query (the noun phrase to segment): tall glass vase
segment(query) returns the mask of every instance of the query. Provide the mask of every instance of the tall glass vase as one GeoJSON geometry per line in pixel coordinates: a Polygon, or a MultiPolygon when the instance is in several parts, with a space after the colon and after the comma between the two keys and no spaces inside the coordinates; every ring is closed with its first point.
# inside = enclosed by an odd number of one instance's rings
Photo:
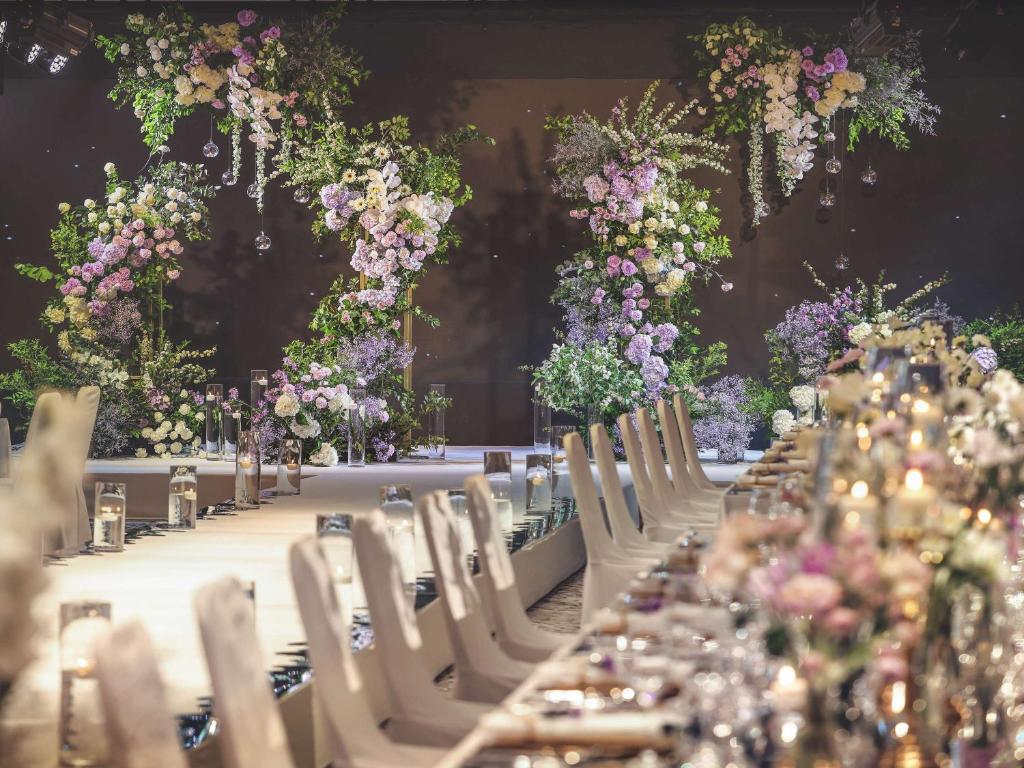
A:
{"type": "Polygon", "coordinates": [[[195,465],[177,465],[170,468],[169,492],[168,501],[168,527],[176,529],[192,529],[196,527],[198,506],[197,495],[197,469],[195,465]]]}
{"type": "Polygon", "coordinates": [[[265,395],[269,382],[267,370],[253,369],[250,373],[250,406],[254,412],[260,402],[264,400],[265,395]]]}
{"type": "Polygon", "coordinates": [[[586,423],[583,437],[588,454],[588,458],[594,462],[594,448],[591,436],[591,426],[597,424],[604,426],[603,413],[603,409],[597,405],[588,405],[586,411],[586,423]]]}
{"type": "Polygon", "coordinates": [[[351,390],[350,394],[354,402],[353,407],[348,410],[348,467],[365,467],[366,447],[365,401],[366,395],[366,390],[361,388],[351,390]]]}
{"type": "Polygon", "coordinates": [[[254,430],[241,431],[239,436],[236,460],[235,485],[235,508],[240,509],[252,509],[260,506],[260,452],[258,435],[254,430]]]}
{"type": "Polygon", "coordinates": [[[123,551],[125,542],[126,496],[126,484],[112,482],[98,481],[95,485],[95,495],[93,529],[93,551],[123,551]]]}
{"type": "Polygon", "coordinates": [[[539,453],[550,453],[552,449],[551,444],[551,407],[542,398],[539,391],[535,390],[533,402],[534,414],[534,452],[539,453]]]}
{"type": "Polygon", "coordinates": [[[61,766],[108,766],[109,751],[98,682],[95,675],[96,658],[94,649],[96,640],[108,630],[111,617],[111,603],[98,601],[81,601],[61,604],[59,630],[61,686],[59,720],[59,762],[61,766]]]}
{"type": "MultiPolygon", "coordinates": [[[[445,423],[445,407],[441,406],[431,411],[428,415],[428,430],[427,453],[428,457],[434,459],[445,460],[446,452],[445,423]]],[[[442,400],[446,397],[446,384],[430,384],[429,389],[431,395],[442,400]]]]}
{"type": "Polygon", "coordinates": [[[224,411],[222,419],[224,438],[224,452],[223,457],[225,461],[234,461],[236,457],[238,433],[241,431],[241,412],[233,410],[231,411],[224,411]]]}
{"type": "Polygon", "coordinates": [[[219,384],[208,384],[206,389],[205,406],[205,448],[208,460],[215,461],[222,460],[224,448],[223,421],[223,386],[219,384]]]}
{"type": "Polygon", "coordinates": [[[279,452],[277,474],[277,495],[281,496],[288,495],[299,495],[301,483],[302,449],[302,440],[296,439],[282,439],[279,443],[279,452]]]}

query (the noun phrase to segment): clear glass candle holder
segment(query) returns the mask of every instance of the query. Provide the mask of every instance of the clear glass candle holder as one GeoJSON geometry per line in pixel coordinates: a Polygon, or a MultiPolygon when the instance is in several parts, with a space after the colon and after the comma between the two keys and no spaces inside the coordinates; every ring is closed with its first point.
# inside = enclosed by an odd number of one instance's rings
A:
{"type": "Polygon", "coordinates": [[[241,430],[241,413],[236,410],[224,410],[222,414],[222,420],[224,439],[223,443],[224,449],[223,457],[225,461],[234,461],[237,454],[237,443],[238,435],[241,430]]]}
{"type": "Polygon", "coordinates": [[[534,433],[534,452],[539,453],[548,453],[552,452],[551,437],[551,408],[542,398],[539,391],[535,390],[533,399],[534,433]]]}
{"type": "Polygon", "coordinates": [[[551,434],[552,466],[552,492],[554,498],[572,498],[573,496],[568,470],[567,456],[564,445],[564,440],[567,435],[578,431],[575,426],[557,425],[552,427],[551,434]]]}
{"type": "Polygon", "coordinates": [[[205,403],[205,443],[206,459],[213,461],[222,460],[224,451],[223,416],[223,386],[219,384],[208,384],[206,388],[205,403]]]}
{"type": "MultiPolygon", "coordinates": [[[[431,411],[428,415],[427,457],[445,461],[446,452],[445,429],[445,406],[440,406],[431,411]]],[[[446,384],[430,384],[429,389],[431,396],[442,399],[446,399],[446,384]]]]}
{"type": "Polygon", "coordinates": [[[170,467],[169,493],[168,500],[168,516],[167,523],[169,528],[178,529],[192,529],[196,527],[198,508],[198,499],[197,495],[198,485],[197,467],[193,465],[175,465],[170,467]]]}
{"type": "Polygon", "coordinates": [[[59,761],[61,766],[107,766],[110,759],[102,704],[95,672],[96,659],[94,650],[97,639],[109,630],[111,615],[111,603],[102,601],[76,601],[60,604],[59,645],[61,684],[58,732],[59,736],[59,761]]]}
{"type": "Polygon", "coordinates": [[[255,411],[264,399],[269,382],[268,371],[260,369],[252,369],[250,373],[250,406],[255,411]]]}
{"type": "Polygon", "coordinates": [[[356,601],[353,591],[356,567],[353,538],[353,515],[344,513],[318,514],[316,518],[316,535],[330,571],[331,579],[336,591],[340,592],[344,598],[340,602],[341,607],[350,613],[344,617],[351,622],[352,617],[351,612],[356,601]]]}
{"type": "Polygon", "coordinates": [[[122,483],[98,481],[95,486],[93,530],[93,550],[100,552],[114,552],[123,551],[125,540],[126,500],[126,484],[122,483]]]}
{"type": "Polygon", "coordinates": [[[277,476],[277,496],[300,495],[303,444],[301,439],[281,439],[279,445],[277,476]]]}
{"type": "Polygon", "coordinates": [[[416,587],[416,566],[415,521],[413,495],[408,485],[380,485],[380,509],[385,515],[389,534],[397,553],[405,591],[411,605],[415,605],[416,587]]]}
{"type": "Polygon", "coordinates": [[[468,501],[464,488],[447,490],[448,500],[456,519],[459,538],[471,572],[474,570],[474,562],[476,545],[474,532],[468,509],[468,501]]]}
{"type": "Polygon", "coordinates": [[[235,480],[235,508],[240,509],[252,509],[260,506],[260,452],[258,434],[251,430],[243,430],[239,435],[236,463],[235,480]]]}
{"type": "Polygon", "coordinates": [[[540,454],[535,453],[526,455],[526,512],[547,512],[551,510],[552,502],[552,490],[551,455],[546,453],[540,454]]]}
{"type": "Polygon", "coordinates": [[[366,389],[356,388],[351,390],[350,394],[354,402],[354,406],[348,410],[348,467],[365,467],[366,445],[365,401],[366,395],[366,389]]]}
{"type": "Polygon", "coordinates": [[[512,482],[511,478],[512,464],[511,451],[484,451],[484,475],[490,484],[492,498],[497,505],[511,505],[512,499],[512,482]]]}

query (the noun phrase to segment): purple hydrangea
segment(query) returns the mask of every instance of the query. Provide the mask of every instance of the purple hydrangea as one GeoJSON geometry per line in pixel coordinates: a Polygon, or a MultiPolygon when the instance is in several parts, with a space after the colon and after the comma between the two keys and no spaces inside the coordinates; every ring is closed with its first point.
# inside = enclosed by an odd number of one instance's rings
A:
{"type": "Polygon", "coordinates": [[[718,380],[705,390],[704,413],[695,420],[694,427],[695,438],[699,448],[709,450],[717,450],[721,461],[735,461],[742,457],[749,444],[756,426],[755,418],[743,410],[746,403],[746,392],[744,379],[736,375],[730,375],[718,380]]]}
{"type": "Polygon", "coordinates": [[[971,357],[976,360],[982,372],[986,374],[993,372],[998,366],[998,357],[996,352],[990,347],[979,347],[971,353],[971,357]]]}

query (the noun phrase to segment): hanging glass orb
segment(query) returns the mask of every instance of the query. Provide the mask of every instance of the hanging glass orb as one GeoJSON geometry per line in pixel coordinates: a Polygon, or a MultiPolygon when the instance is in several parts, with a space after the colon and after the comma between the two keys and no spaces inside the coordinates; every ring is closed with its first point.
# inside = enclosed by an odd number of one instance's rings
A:
{"type": "Polygon", "coordinates": [[[216,158],[219,154],[219,146],[210,139],[202,148],[202,152],[205,157],[210,158],[216,158]]]}
{"type": "Polygon", "coordinates": [[[819,201],[820,206],[824,208],[831,208],[835,206],[837,200],[835,192],[825,191],[820,194],[819,201]]]}
{"type": "Polygon", "coordinates": [[[865,169],[861,175],[861,180],[865,185],[874,186],[878,180],[878,174],[876,170],[869,166],[869,167],[865,169]]]}
{"type": "Polygon", "coordinates": [[[258,250],[264,251],[270,249],[272,243],[270,238],[262,230],[259,235],[255,239],[255,245],[258,250]]]}
{"type": "Polygon", "coordinates": [[[226,186],[232,186],[236,184],[238,180],[236,176],[229,170],[223,173],[221,177],[222,184],[226,186]]]}
{"type": "Polygon", "coordinates": [[[828,130],[824,133],[823,137],[826,142],[833,142],[836,140],[836,136],[835,132],[831,130],[828,130]]]}
{"type": "Polygon", "coordinates": [[[299,203],[307,203],[311,198],[311,193],[307,188],[300,186],[295,189],[293,195],[293,199],[299,203]]]}
{"type": "Polygon", "coordinates": [[[837,174],[841,171],[842,165],[841,161],[834,157],[830,157],[825,163],[825,169],[827,173],[833,174],[837,174]]]}
{"type": "Polygon", "coordinates": [[[255,199],[259,194],[259,186],[254,182],[246,188],[246,193],[248,197],[255,199]]]}
{"type": "Polygon", "coordinates": [[[844,253],[840,253],[835,262],[836,269],[840,271],[844,271],[849,268],[850,262],[848,257],[844,253]]]}

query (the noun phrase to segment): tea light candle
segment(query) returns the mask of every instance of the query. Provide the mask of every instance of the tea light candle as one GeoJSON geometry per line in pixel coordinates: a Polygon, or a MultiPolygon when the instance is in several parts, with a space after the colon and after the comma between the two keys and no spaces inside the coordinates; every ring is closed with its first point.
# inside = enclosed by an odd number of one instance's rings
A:
{"type": "Polygon", "coordinates": [[[879,498],[871,493],[866,481],[858,480],[853,483],[848,494],[842,495],[838,501],[838,508],[843,517],[844,525],[849,528],[857,528],[861,527],[871,530],[877,529],[877,524],[881,506],[879,498]]]}
{"type": "Polygon", "coordinates": [[[252,459],[247,457],[239,457],[238,462],[239,466],[244,469],[248,469],[252,467],[253,463],[252,459]]]}
{"type": "Polygon", "coordinates": [[[780,669],[775,680],[770,687],[771,696],[777,711],[792,711],[802,709],[806,702],[808,690],[808,682],[802,678],[798,677],[793,667],[786,665],[780,669]]]}
{"type": "Polygon", "coordinates": [[[914,532],[919,532],[938,498],[936,487],[927,484],[920,469],[912,468],[907,471],[903,484],[890,501],[889,510],[889,529],[897,536],[913,536],[914,532]]]}

